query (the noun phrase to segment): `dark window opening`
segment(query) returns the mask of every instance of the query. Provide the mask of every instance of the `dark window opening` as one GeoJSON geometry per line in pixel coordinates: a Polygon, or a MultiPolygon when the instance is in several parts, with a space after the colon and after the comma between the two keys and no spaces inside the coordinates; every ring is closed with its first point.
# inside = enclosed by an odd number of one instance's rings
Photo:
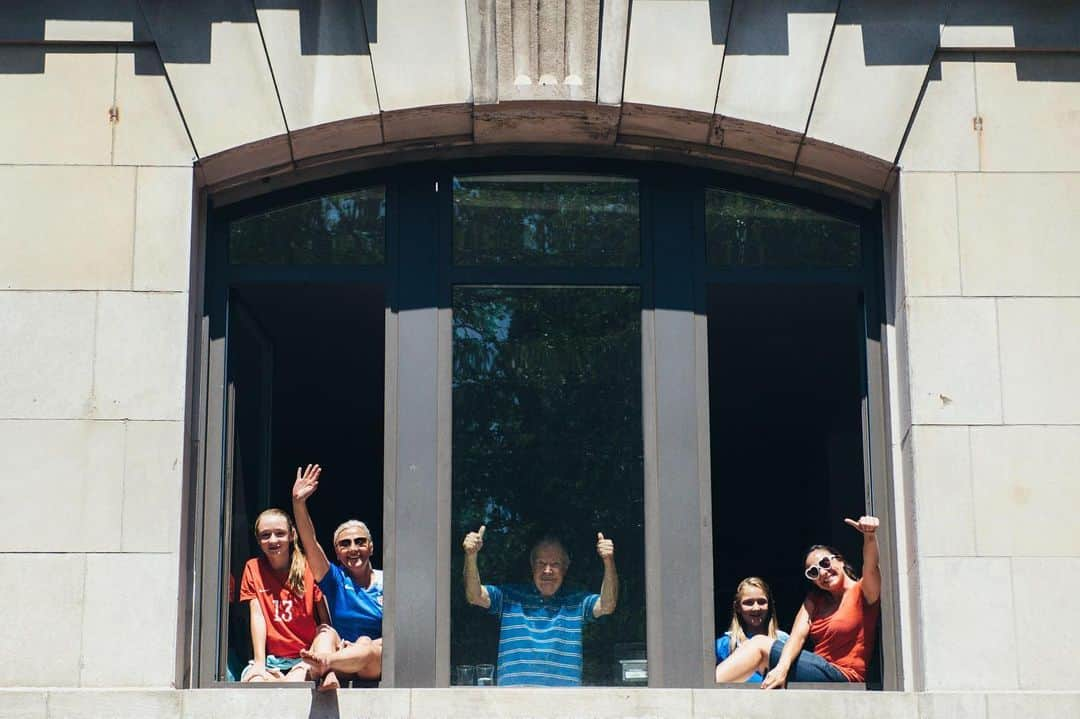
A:
{"type": "Polygon", "coordinates": [[[347,284],[271,284],[240,285],[231,290],[229,308],[227,412],[227,452],[231,454],[231,544],[227,567],[233,587],[230,606],[227,655],[229,674],[236,679],[252,653],[246,606],[236,603],[243,566],[249,558],[260,556],[252,525],[261,511],[274,506],[291,514],[291,492],[297,466],[315,462],[324,467],[319,489],[309,502],[319,541],[333,562],[332,532],[344,520],[357,517],[367,524],[375,541],[374,566],[381,569],[383,526],[384,292],[379,286],[347,284]]]}
{"type": "MultiPolygon", "coordinates": [[[[708,287],[709,368],[716,636],[728,629],[736,585],[747,576],[760,576],[771,586],[779,628],[788,632],[809,587],[802,574],[804,553],[811,544],[833,545],[858,568],[861,563],[861,536],[842,523],[843,518],[863,515],[865,503],[861,402],[863,394],[860,343],[863,337],[863,316],[858,287],[822,284],[727,284],[708,287]]],[[[878,679],[872,663],[869,684],[878,679]]]]}

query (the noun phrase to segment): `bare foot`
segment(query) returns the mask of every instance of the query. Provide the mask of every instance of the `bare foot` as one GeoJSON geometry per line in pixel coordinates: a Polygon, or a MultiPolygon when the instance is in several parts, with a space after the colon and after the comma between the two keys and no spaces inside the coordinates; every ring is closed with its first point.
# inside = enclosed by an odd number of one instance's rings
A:
{"type": "Polygon", "coordinates": [[[332,652],[322,652],[314,653],[305,649],[300,652],[301,657],[309,666],[309,672],[313,679],[317,679],[322,677],[330,671],[329,662],[332,652]]]}
{"type": "Polygon", "coordinates": [[[317,687],[319,692],[325,692],[334,691],[340,688],[340,683],[336,675],[333,671],[328,671],[322,676],[322,680],[317,687]]]}

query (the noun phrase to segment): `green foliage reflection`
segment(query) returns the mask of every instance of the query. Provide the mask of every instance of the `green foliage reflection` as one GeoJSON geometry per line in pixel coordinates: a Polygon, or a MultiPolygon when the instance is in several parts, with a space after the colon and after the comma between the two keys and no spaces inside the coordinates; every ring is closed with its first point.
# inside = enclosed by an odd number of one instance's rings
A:
{"type": "Polygon", "coordinates": [[[517,178],[495,177],[466,177],[454,179],[454,212],[453,257],[455,264],[469,266],[524,264],[535,266],[633,267],[639,265],[640,239],[637,182],[629,180],[538,176],[517,178]]]}
{"type": "Polygon", "coordinates": [[[860,238],[858,225],[799,207],[759,197],[718,190],[706,190],[706,229],[709,265],[724,267],[803,268],[857,268],[860,264],[860,238]]]}
{"type": "Polygon", "coordinates": [[[499,620],[465,603],[461,582],[462,558],[460,543],[466,532],[487,524],[485,543],[479,558],[482,581],[491,584],[529,582],[528,551],[533,541],[549,531],[562,537],[573,557],[567,583],[598,592],[603,568],[595,552],[597,530],[614,540],[621,583],[619,604],[615,614],[587,627],[585,636],[584,681],[593,684],[612,684],[615,643],[645,642],[643,471],[641,413],[641,356],[640,291],[635,288],[524,288],[458,287],[453,294],[453,536],[451,659],[454,664],[496,663],[499,620]]]}
{"type": "Polygon", "coordinates": [[[258,265],[291,265],[382,264],[385,254],[385,190],[379,187],[321,197],[310,201],[274,210],[232,223],[229,236],[229,261],[233,264],[258,265]]]}

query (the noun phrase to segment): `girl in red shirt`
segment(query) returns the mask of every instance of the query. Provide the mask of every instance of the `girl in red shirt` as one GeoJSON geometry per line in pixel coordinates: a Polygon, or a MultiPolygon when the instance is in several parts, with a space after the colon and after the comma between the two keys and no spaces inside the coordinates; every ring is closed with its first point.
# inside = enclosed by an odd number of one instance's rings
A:
{"type": "Polygon", "coordinates": [[[863,534],[863,575],[860,580],[841,555],[827,545],[812,546],[804,558],[804,574],[812,586],[795,619],[789,638],[785,643],[759,634],[746,642],[716,668],[717,682],[740,682],[749,677],[757,667],[766,665],[770,668],[761,685],[763,689],[781,688],[789,681],[838,682],[865,682],[867,664],[873,648],[879,612],[881,580],[876,532],[880,522],[874,516],[863,516],[859,520],[845,519],[846,523],[863,534]],[[808,636],[814,643],[814,653],[802,650],[808,636]]]}
{"type": "Polygon", "coordinates": [[[250,559],[245,566],[240,587],[240,601],[249,603],[253,659],[241,674],[241,681],[305,681],[309,679],[310,666],[300,658],[300,652],[309,648],[317,633],[318,625],[329,621],[323,597],[316,584],[299,545],[296,529],[290,517],[280,509],[268,509],[260,514],[255,523],[255,534],[263,556],[250,559]]]}

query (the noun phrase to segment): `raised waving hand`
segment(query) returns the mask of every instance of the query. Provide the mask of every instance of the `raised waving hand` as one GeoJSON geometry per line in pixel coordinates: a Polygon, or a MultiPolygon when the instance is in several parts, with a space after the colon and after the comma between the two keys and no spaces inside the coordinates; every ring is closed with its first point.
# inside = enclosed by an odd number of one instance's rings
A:
{"type": "Polygon", "coordinates": [[[292,493],[293,513],[297,529],[306,558],[315,580],[320,581],[329,572],[330,564],[327,556],[316,538],[315,529],[306,502],[314,493],[318,487],[321,468],[318,464],[310,464],[305,468],[298,467],[292,493]]]}

